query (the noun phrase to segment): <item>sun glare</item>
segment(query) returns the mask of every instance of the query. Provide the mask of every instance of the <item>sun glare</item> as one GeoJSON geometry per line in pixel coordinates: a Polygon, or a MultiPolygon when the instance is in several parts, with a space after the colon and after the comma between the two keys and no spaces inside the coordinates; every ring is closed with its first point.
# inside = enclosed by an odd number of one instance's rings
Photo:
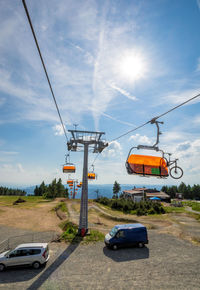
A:
{"type": "Polygon", "coordinates": [[[129,81],[134,81],[142,78],[145,76],[146,68],[146,64],[143,56],[139,54],[135,53],[126,53],[121,59],[119,62],[119,72],[121,77],[129,81]]]}

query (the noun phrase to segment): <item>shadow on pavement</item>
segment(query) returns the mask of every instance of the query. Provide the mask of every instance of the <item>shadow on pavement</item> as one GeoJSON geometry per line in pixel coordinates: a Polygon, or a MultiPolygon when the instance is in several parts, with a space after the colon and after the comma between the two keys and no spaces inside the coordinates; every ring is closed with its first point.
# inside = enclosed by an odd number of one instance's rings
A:
{"type": "Polygon", "coordinates": [[[39,269],[34,269],[31,267],[27,267],[23,266],[25,267],[15,267],[9,268],[4,271],[0,273],[0,284],[7,283],[11,283],[27,281],[32,279],[36,276],[42,271],[44,270],[45,266],[43,266],[39,269]]]}
{"type": "Polygon", "coordinates": [[[82,238],[78,236],[76,236],[70,244],[61,254],[43,273],[39,276],[37,280],[32,283],[27,289],[28,290],[33,290],[37,289],[42,286],[42,285],[51,275],[62,263],[66,261],[69,257],[76,249],[79,245],[82,240],[82,238]]]}
{"type": "Polygon", "coordinates": [[[134,260],[143,259],[148,259],[149,257],[149,248],[146,247],[142,248],[132,247],[134,248],[121,248],[115,251],[106,247],[103,248],[104,255],[105,255],[113,260],[117,262],[121,262],[134,260]]]}

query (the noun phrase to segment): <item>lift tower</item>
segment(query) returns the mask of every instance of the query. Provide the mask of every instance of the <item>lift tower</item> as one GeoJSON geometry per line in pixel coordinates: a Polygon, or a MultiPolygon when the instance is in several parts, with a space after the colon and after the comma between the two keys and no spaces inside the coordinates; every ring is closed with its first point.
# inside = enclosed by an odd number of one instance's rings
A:
{"type": "Polygon", "coordinates": [[[67,141],[68,150],[71,151],[82,151],[82,149],[84,149],[84,153],[83,172],[81,201],[80,212],[79,226],[78,233],[83,236],[87,233],[88,229],[88,153],[90,149],[93,153],[100,153],[102,152],[104,148],[108,146],[108,142],[101,140],[102,135],[106,134],[103,132],[85,131],[75,130],[77,129],[74,130],[68,130],[68,132],[70,132],[72,136],[68,142],[67,141]]]}

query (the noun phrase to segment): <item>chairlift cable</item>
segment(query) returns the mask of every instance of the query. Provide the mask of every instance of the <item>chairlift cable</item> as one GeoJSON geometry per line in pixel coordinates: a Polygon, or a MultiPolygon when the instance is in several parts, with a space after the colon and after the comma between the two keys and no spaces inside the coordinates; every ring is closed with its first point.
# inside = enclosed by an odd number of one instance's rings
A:
{"type": "Polygon", "coordinates": [[[127,132],[114,139],[109,142],[110,143],[119,139],[129,134],[130,133],[135,131],[139,129],[140,128],[141,128],[149,123],[155,123],[156,120],[171,112],[176,109],[197,98],[200,96],[200,94],[198,94],[193,97],[178,105],[174,107],[166,112],[161,114],[161,115],[155,117],[143,124],[131,130],[130,130],[127,132]]]}
{"type": "Polygon", "coordinates": [[[34,30],[32,23],[25,0],[22,0],[23,5],[29,22],[34,39],[37,47],[38,51],[45,73],[50,89],[52,95],[60,120],[65,136],[68,142],[68,140],[66,130],[62,119],[61,114],[59,110],[57,102],[53,91],[49,77],[47,71],[43,58],[41,52],[36,36],[34,30]]]}

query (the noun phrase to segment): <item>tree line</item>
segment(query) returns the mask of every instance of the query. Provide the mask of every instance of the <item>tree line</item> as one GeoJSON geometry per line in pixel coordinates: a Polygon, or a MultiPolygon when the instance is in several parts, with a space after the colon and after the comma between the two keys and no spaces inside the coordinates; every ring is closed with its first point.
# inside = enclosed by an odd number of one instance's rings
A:
{"type": "Polygon", "coordinates": [[[196,185],[195,183],[193,186],[187,185],[183,182],[177,187],[178,186],[163,186],[161,190],[162,191],[168,194],[171,198],[175,198],[176,197],[176,193],[182,193],[184,199],[200,200],[200,185],[198,184],[196,185]]]}
{"type": "Polygon", "coordinates": [[[44,181],[39,185],[41,186],[36,186],[34,190],[34,195],[37,196],[42,196],[45,198],[49,198],[64,197],[68,197],[68,189],[63,186],[62,181],[60,177],[58,181],[56,181],[56,177],[49,185],[45,185],[44,181]]]}
{"type": "Polygon", "coordinates": [[[0,195],[3,196],[1,195],[6,196],[12,196],[10,195],[15,196],[24,196],[26,195],[26,191],[18,189],[13,189],[5,187],[2,187],[1,185],[0,190],[0,195]]]}
{"type": "Polygon", "coordinates": [[[110,207],[110,208],[124,212],[124,213],[135,214],[139,216],[144,215],[160,214],[164,214],[165,210],[161,203],[153,201],[147,200],[136,202],[122,198],[116,199],[110,199],[106,197],[100,197],[96,199],[95,200],[95,201],[102,204],[110,207]]]}

